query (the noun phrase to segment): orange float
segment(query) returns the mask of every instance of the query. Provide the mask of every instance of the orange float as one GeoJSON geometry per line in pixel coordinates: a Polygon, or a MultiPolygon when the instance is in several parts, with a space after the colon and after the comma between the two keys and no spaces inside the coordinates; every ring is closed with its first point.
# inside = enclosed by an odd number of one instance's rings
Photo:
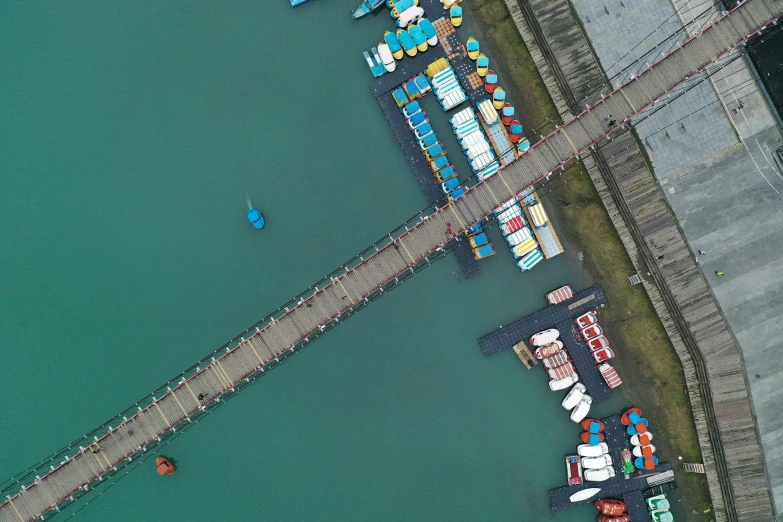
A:
{"type": "Polygon", "coordinates": [[[161,475],[170,475],[172,474],[177,470],[173,463],[164,457],[158,457],[156,460],[157,472],[161,475]]]}

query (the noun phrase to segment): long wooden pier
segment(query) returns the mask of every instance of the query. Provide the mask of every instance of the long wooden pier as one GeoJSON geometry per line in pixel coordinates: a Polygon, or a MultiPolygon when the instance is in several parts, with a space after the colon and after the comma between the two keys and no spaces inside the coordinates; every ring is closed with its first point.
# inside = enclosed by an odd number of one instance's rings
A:
{"type": "Polygon", "coordinates": [[[190,375],[174,383],[142,407],[83,446],[75,447],[58,462],[35,469],[30,480],[4,489],[6,499],[0,506],[0,522],[24,522],[49,517],[91,484],[111,474],[113,470],[188,421],[206,407],[255,377],[271,364],[351,314],[397,279],[427,264],[442,253],[447,242],[490,214],[494,208],[564,165],[606,137],[611,132],[603,118],[610,113],[620,124],[659,100],[698,71],[702,70],[783,14],[783,0],[748,0],[683,43],[681,47],[662,57],[643,72],[537,143],[528,151],[487,180],[473,186],[458,200],[425,215],[399,235],[375,245],[375,252],[355,265],[335,274],[325,286],[315,288],[260,326],[250,335],[227,347],[190,375]]]}

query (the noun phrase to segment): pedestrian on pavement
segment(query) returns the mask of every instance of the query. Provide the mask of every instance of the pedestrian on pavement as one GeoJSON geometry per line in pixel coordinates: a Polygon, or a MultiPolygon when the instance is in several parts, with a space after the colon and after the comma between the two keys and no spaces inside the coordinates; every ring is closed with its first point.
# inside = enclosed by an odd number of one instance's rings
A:
{"type": "Polygon", "coordinates": [[[657,261],[658,260],[660,260],[664,259],[664,255],[660,255],[656,256],[657,261]]]}
{"type": "Polygon", "coordinates": [[[702,250],[698,250],[698,254],[700,255],[704,255],[703,254],[702,250]]]}

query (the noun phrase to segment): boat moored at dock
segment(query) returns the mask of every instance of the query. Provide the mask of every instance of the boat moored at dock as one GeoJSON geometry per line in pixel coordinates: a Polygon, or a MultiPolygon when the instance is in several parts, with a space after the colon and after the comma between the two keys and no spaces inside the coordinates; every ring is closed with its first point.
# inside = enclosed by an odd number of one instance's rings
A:
{"type": "Polygon", "coordinates": [[[371,13],[380,7],[384,4],[384,0],[364,0],[360,6],[356,10],[353,15],[353,19],[358,19],[363,17],[371,13]]]}
{"type": "Polygon", "coordinates": [[[396,60],[400,60],[404,57],[404,52],[400,43],[397,37],[394,32],[389,31],[384,32],[384,41],[388,46],[393,56],[396,60]]]}
{"type": "Polygon", "coordinates": [[[420,52],[424,52],[428,49],[428,45],[426,37],[423,32],[421,28],[417,25],[412,25],[412,24],[408,27],[408,31],[411,36],[412,37],[417,48],[420,52]]]}
{"type": "Polygon", "coordinates": [[[418,51],[415,43],[412,37],[406,30],[402,29],[397,29],[396,36],[402,47],[404,51],[408,56],[412,57],[416,56],[418,51]]]}
{"type": "Polygon", "coordinates": [[[479,54],[476,61],[477,72],[480,77],[485,77],[488,71],[489,61],[487,57],[483,54],[479,54]]]}
{"type": "Polygon", "coordinates": [[[250,207],[247,211],[247,215],[248,219],[253,225],[256,229],[262,229],[265,225],[265,221],[263,216],[260,211],[254,208],[250,207]]]}
{"type": "MultiPolygon", "coordinates": [[[[501,120],[504,125],[510,125],[514,119],[515,110],[513,106],[509,103],[505,103],[501,115],[501,120]]],[[[521,128],[520,133],[521,135],[521,128]]]]}
{"type": "Polygon", "coordinates": [[[466,43],[466,50],[469,58],[474,61],[478,58],[480,51],[480,43],[475,38],[469,37],[466,43]]]}
{"type": "Polygon", "coordinates": [[[506,94],[505,90],[498,86],[493,93],[493,104],[496,110],[501,110],[505,104],[506,94]]]}
{"type": "Polygon", "coordinates": [[[498,79],[497,75],[494,71],[490,70],[486,73],[485,82],[485,90],[491,94],[495,92],[498,87],[497,83],[498,79]]]}
{"type": "Polygon", "coordinates": [[[569,485],[581,485],[583,482],[583,472],[581,462],[581,457],[578,455],[570,455],[565,457],[566,465],[566,469],[569,485]]]}
{"type": "Polygon", "coordinates": [[[379,43],[377,47],[378,53],[380,57],[382,63],[387,72],[392,72],[396,70],[396,62],[389,47],[386,43],[379,43]]]}
{"type": "Polygon", "coordinates": [[[426,18],[422,18],[418,23],[419,28],[421,29],[427,40],[428,46],[434,46],[438,44],[438,40],[437,33],[435,29],[430,20],[426,18]]]}
{"type": "Polygon", "coordinates": [[[462,7],[458,6],[455,6],[450,8],[450,19],[454,27],[458,27],[462,25],[463,14],[462,7]]]}

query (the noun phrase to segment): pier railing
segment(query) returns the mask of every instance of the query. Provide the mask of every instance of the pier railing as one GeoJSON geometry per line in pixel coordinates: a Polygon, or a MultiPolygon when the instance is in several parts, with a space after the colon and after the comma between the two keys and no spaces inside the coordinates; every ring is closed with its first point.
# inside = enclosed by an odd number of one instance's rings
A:
{"type": "Polygon", "coordinates": [[[461,198],[440,208],[428,208],[250,328],[106,424],[3,485],[6,501],[0,504],[0,522],[25,521],[48,518],[77,499],[94,483],[105,481],[142,454],[190,424],[315,339],[448,252],[448,244],[474,223],[487,218],[491,211],[526,188],[564,166],[612,132],[606,121],[606,114],[621,124],[661,99],[693,75],[725,55],[783,13],[783,0],[747,0],[688,40],[616,90],[535,144],[530,150],[486,180],[469,188],[461,198]]]}

